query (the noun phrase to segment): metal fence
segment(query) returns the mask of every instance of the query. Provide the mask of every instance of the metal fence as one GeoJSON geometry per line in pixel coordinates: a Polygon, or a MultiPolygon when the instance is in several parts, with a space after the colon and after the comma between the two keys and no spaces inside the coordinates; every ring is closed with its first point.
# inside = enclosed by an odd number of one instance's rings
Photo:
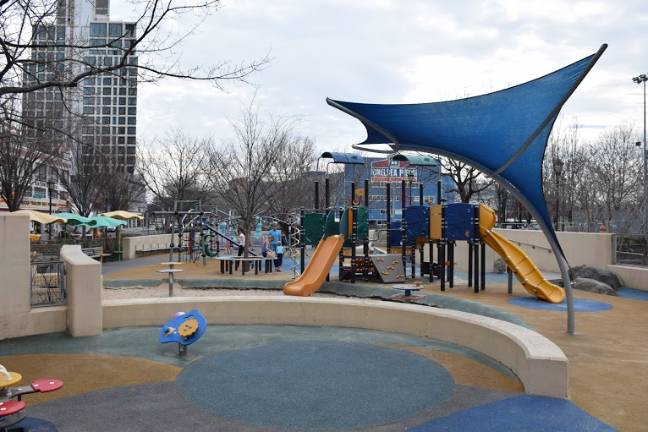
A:
{"type": "Polygon", "coordinates": [[[65,279],[64,261],[52,260],[50,261],[32,261],[31,266],[31,306],[35,307],[58,306],[66,303],[65,279]]]}
{"type": "Polygon", "coordinates": [[[648,237],[642,235],[618,234],[616,237],[616,264],[626,264],[648,266],[648,237]]]}

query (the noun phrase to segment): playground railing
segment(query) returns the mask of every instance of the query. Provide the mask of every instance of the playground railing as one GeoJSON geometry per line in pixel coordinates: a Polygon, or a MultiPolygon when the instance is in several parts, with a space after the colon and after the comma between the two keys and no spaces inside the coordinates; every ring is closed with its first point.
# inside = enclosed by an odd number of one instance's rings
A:
{"type": "Polygon", "coordinates": [[[53,260],[49,261],[33,261],[31,264],[31,283],[30,290],[32,307],[37,307],[58,306],[66,303],[65,274],[64,262],[59,260],[53,260]]]}
{"type": "Polygon", "coordinates": [[[643,235],[627,234],[617,234],[615,237],[615,242],[616,246],[615,251],[615,264],[624,264],[648,266],[648,237],[643,235]]]}

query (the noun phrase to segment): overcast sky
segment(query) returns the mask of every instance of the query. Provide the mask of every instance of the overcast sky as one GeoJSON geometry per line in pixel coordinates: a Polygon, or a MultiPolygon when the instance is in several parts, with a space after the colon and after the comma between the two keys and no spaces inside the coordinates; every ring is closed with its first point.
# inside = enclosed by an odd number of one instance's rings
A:
{"type": "Polygon", "coordinates": [[[416,0],[224,0],[221,9],[206,19],[197,32],[184,43],[181,61],[185,64],[214,64],[226,60],[236,63],[261,57],[270,52],[271,64],[251,78],[251,84],[225,84],[225,90],[221,91],[206,83],[165,80],[157,84],[142,84],[139,91],[138,134],[140,139],[149,140],[173,128],[179,128],[196,135],[209,135],[221,140],[231,134],[229,122],[237,118],[241,109],[255,93],[263,112],[300,118],[300,132],[313,138],[320,149],[343,149],[364,139],[366,133],[360,123],[325,103],[326,97],[363,102],[388,103],[437,101],[489,92],[538,77],[595,52],[603,42],[610,46],[599,62],[563,109],[563,125],[577,120],[586,136],[593,137],[605,128],[623,122],[632,122],[641,127],[641,89],[630,78],[648,70],[648,0],[593,1],[525,0],[446,1],[416,0]]]}

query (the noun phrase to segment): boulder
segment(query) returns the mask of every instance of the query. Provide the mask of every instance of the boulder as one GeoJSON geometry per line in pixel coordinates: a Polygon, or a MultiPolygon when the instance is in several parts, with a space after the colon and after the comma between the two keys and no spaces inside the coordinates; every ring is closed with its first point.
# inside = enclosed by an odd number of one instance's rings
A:
{"type": "Polygon", "coordinates": [[[500,273],[498,274],[506,273],[507,266],[505,262],[501,258],[497,258],[494,262],[493,266],[495,274],[496,273],[500,273]]]}
{"type": "Polygon", "coordinates": [[[584,278],[593,279],[611,286],[615,290],[620,288],[623,286],[619,277],[611,271],[594,267],[582,265],[582,266],[571,267],[570,273],[571,279],[584,278]]]}
{"type": "Polygon", "coordinates": [[[616,291],[609,285],[607,284],[593,279],[581,277],[577,277],[573,282],[573,288],[585,291],[615,296],[617,295],[616,291]]]}

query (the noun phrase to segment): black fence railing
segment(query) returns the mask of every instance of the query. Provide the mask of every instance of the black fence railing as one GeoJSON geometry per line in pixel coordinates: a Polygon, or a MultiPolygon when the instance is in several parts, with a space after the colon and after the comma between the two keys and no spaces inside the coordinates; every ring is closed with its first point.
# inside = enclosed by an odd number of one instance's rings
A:
{"type": "Polygon", "coordinates": [[[643,235],[619,234],[616,237],[616,264],[624,264],[648,266],[648,237],[643,235]]]}
{"type": "Polygon", "coordinates": [[[64,305],[66,302],[65,277],[64,261],[52,260],[50,261],[32,261],[31,266],[31,307],[42,307],[64,305]]]}

